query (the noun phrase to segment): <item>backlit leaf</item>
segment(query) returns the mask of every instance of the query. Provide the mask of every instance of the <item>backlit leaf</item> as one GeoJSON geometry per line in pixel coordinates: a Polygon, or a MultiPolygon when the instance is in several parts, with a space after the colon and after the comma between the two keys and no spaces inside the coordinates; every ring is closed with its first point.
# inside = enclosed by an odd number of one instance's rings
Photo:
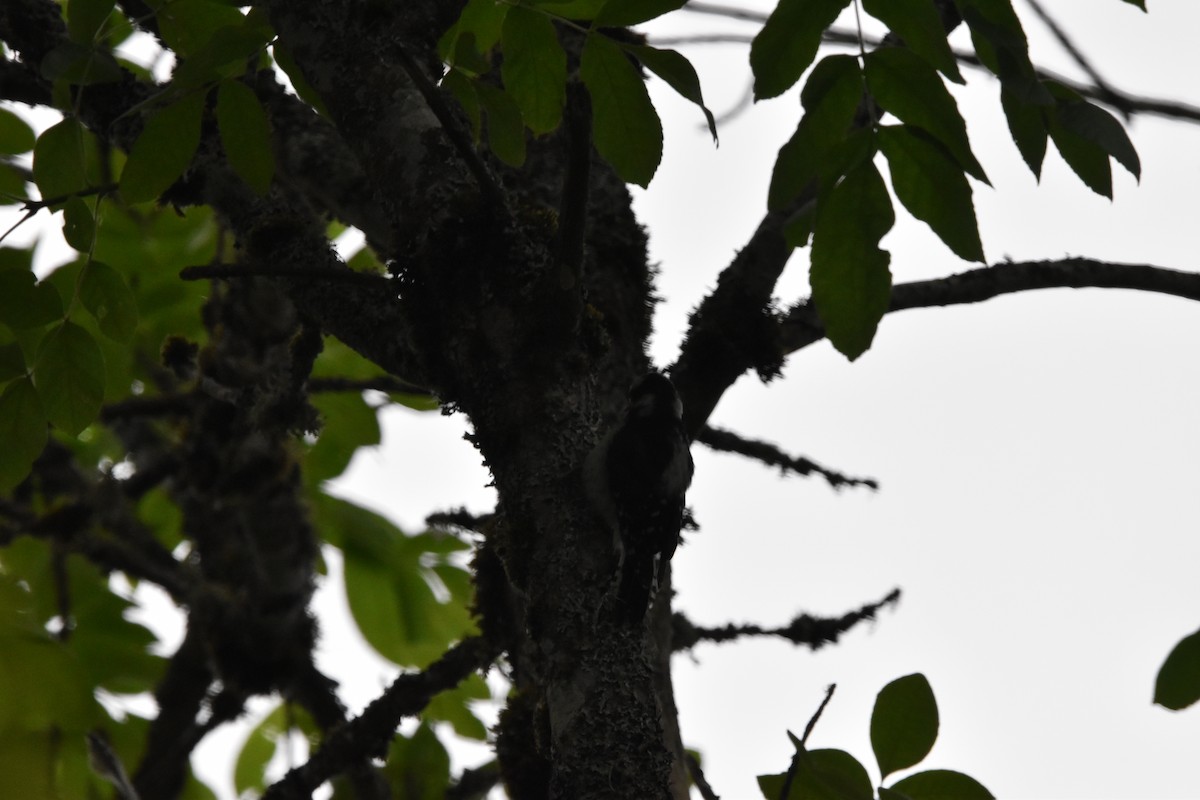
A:
{"type": "Polygon", "coordinates": [[[812,241],[810,278],[812,297],[831,343],[852,361],[869,348],[879,322],[889,306],[891,286],[890,255],[879,248],[879,242],[895,222],[887,187],[873,163],[868,160],[858,163],[818,204],[812,241]]]}
{"type": "Polygon", "coordinates": [[[525,125],[537,135],[554,130],[561,120],[566,94],[566,56],[559,43],[553,23],[545,15],[514,5],[504,20],[502,38],[504,57],[501,73],[505,88],[520,108],[525,125]]]}
{"type": "Polygon", "coordinates": [[[221,82],[217,95],[216,115],[221,142],[229,163],[237,174],[259,195],[266,195],[276,168],[271,143],[271,133],[267,117],[254,91],[243,83],[233,78],[221,82]]]}
{"type": "Polygon", "coordinates": [[[80,289],[80,297],[85,307],[94,317],[101,332],[110,339],[119,342],[128,342],[136,330],[138,319],[136,298],[120,273],[107,264],[94,260],[86,265],[80,289]]]}
{"type": "Polygon", "coordinates": [[[688,59],[676,51],[641,45],[627,45],[626,48],[649,70],[663,80],[682,96],[700,107],[706,118],[709,130],[714,140],[717,141],[717,130],[714,116],[704,103],[700,82],[695,70],[688,59]]]}
{"type": "Polygon", "coordinates": [[[822,59],[814,68],[801,93],[805,113],[792,137],[780,150],[772,175],[767,205],[772,211],[781,208],[800,194],[804,187],[816,178],[821,167],[827,163],[826,157],[829,151],[846,136],[863,94],[863,77],[856,58],[846,55],[833,55],[822,59]]]}
{"type": "Polygon", "coordinates": [[[1172,710],[1180,710],[1200,701],[1200,630],[1181,640],[1172,650],[1161,667],[1157,676],[1154,693],[1154,702],[1172,710]]]}
{"type": "Polygon", "coordinates": [[[610,162],[623,180],[645,187],[654,176],[662,157],[663,133],[660,119],[650,100],[645,84],[636,68],[618,46],[602,35],[592,34],[587,37],[581,58],[580,74],[591,96],[593,115],[593,139],[598,152],[610,162]]]}
{"type": "Polygon", "coordinates": [[[1048,131],[1044,106],[1026,103],[1019,100],[1008,89],[1001,87],[1001,102],[1011,135],[1022,157],[1033,173],[1039,180],[1047,147],[1048,131]]]}
{"type": "Polygon", "coordinates": [[[20,117],[8,109],[0,108],[0,154],[16,155],[27,152],[33,148],[36,138],[33,129],[20,117]]]}
{"type": "Polygon", "coordinates": [[[487,83],[477,81],[473,82],[482,106],[486,114],[488,144],[494,154],[509,166],[520,167],[524,162],[526,153],[525,130],[519,107],[509,94],[487,83]]]}
{"type": "Polygon", "coordinates": [[[66,319],[42,340],[37,355],[33,372],[34,384],[47,417],[54,425],[69,435],[76,435],[94,420],[99,411],[104,396],[105,370],[102,352],[93,337],[84,328],[66,319]]]}
{"type": "Polygon", "coordinates": [[[820,44],[822,34],[849,4],[851,0],[780,0],[751,45],[750,61],[754,77],[754,95],[756,100],[778,96],[794,85],[813,60],[820,44]]]}
{"type": "Polygon", "coordinates": [[[31,271],[14,268],[0,269],[0,322],[14,330],[22,330],[44,326],[63,317],[64,312],[60,296],[55,288],[46,281],[38,282],[36,277],[31,271]]]}
{"type": "Polygon", "coordinates": [[[9,382],[0,395],[0,440],[5,444],[0,449],[0,491],[9,491],[28,474],[33,462],[42,451],[47,440],[47,421],[36,392],[30,380],[25,377],[9,382]]]}
{"type": "Polygon", "coordinates": [[[90,184],[91,168],[94,158],[89,158],[89,148],[94,153],[95,139],[76,119],[68,117],[45,131],[39,136],[34,147],[33,171],[34,179],[44,199],[61,198],[88,188],[90,184]]]}
{"type": "Polygon", "coordinates": [[[200,141],[200,122],[205,100],[204,92],[196,92],[179,99],[155,113],[147,122],[141,134],[134,144],[121,176],[120,190],[127,202],[136,203],[155,199],[178,179],[188,167],[200,141]]]}
{"type": "Polygon", "coordinates": [[[608,0],[597,14],[595,20],[596,26],[617,27],[628,27],[654,19],[680,8],[685,4],[687,0],[608,0]]]}
{"type": "Polygon", "coordinates": [[[909,800],[994,800],[994,796],[981,784],[973,778],[962,773],[950,770],[929,770],[909,776],[895,783],[890,790],[909,800]]]}
{"type": "Polygon", "coordinates": [[[881,772],[884,777],[896,771],[918,763],[928,754],[936,739],[938,731],[938,710],[932,690],[924,675],[917,673],[894,680],[882,689],[877,697],[871,720],[870,735],[873,750],[881,772]]]}
{"type": "Polygon", "coordinates": [[[964,82],[948,43],[946,33],[938,10],[932,0],[863,0],[863,8],[867,13],[883,22],[895,35],[899,36],[907,47],[949,78],[957,83],[964,82]]]}
{"type": "Polygon", "coordinates": [[[88,202],[76,196],[68,198],[64,206],[64,215],[63,234],[67,243],[81,253],[89,252],[93,244],[95,232],[95,224],[94,213],[88,202]]]}
{"type": "Polygon", "coordinates": [[[966,260],[984,262],[984,257],[972,200],[972,190],[960,166],[945,148],[919,129],[902,126],[881,126],[879,133],[880,149],[887,158],[896,196],[914,217],[926,223],[956,255],[966,260]]]}
{"type": "Polygon", "coordinates": [[[987,177],[971,150],[964,121],[953,98],[936,72],[916,55],[902,48],[882,48],[869,53],[865,60],[865,72],[868,89],[882,108],[904,122],[923,129],[945,145],[966,172],[987,184],[987,177]]]}

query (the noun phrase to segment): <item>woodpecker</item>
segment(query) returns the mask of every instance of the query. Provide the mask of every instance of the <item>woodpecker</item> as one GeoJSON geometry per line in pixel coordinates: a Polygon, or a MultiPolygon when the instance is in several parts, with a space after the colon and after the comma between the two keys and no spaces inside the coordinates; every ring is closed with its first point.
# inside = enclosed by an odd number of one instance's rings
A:
{"type": "Polygon", "coordinates": [[[617,598],[618,616],[632,624],[641,624],[679,542],[686,492],[692,479],[693,465],[683,421],[681,400],[669,379],[659,372],[650,372],[637,381],[629,391],[629,405],[619,423],[602,438],[585,462],[585,488],[593,507],[613,534],[619,571],[617,598]]]}

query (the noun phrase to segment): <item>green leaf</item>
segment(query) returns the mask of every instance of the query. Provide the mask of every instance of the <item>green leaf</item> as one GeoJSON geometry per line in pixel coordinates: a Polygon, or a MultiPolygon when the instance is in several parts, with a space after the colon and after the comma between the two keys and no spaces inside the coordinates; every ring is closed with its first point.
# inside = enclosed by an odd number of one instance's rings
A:
{"type": "Polygon", "coordinates": [[[920,129],[902,125],[898,126],[881,126],[879,133],[880,149],[887,158],[896,196],[914,217],[925,222],[954,253],[965,260],[981,262],[985,261],[972,199],[972,190],[961,168],[949,152],[920,129]]]}
{"type": "Polygon", "coordinates": [[[25,177],[6,159],[0,157],[0,206],[17,204],[26,202],[28,198],[25,177]]]}
{"type": "MultiPolygon", "coordinates": [[[[21,347],[17,341],[3,341],[0,345],[0,384],[24,375],[27,369],[21,347]]],[[[0,330],[0,341],[7,337],[7,332],[0,330]]]]}
{"type": "Polygon", "coordinates": [[[781,148],[772,174],[768,198],[768,209],[778,210],[797,197],[827,163],[826,156],[834,146],[845,139],[861,99],[864,87],[862,73],[856,58],[848,55],[833,55],[822,59],[814,68],[800,95],[805,113],[791,139],[781,148]]]}
{"type": "Polygon", "coordinates": [[[685,4],[687,0],[608,0],[597,14],[594,21],[596,26],[611,27],[628,27],[655,19],[680,8],[685,4]]]}
{"type": "Polygon", "coordinates": [[[68,33],[72,41],[84,44],[89,44],[96,40],[101,27],[109,17],[114,7],[114,0],[67,0],[67,11],[68,33]]]}
{"type": "Polygon", "coordinates": [[[906,46],[950,79],[959,84],[965,83],[949,45],[945,29],[936,6],[931,0],[864,0],[863,8],[867,13],[883,22],[892,32],[901,38],[906,46]]]}
{"type": "Polygon", "coordinates": [[[490,700],[490,692],[485,681],[474,672],[454,689],[442,692],[435,696],[422,712],[422,717],[427,720],[446,722],[450,724],[457,735],[478,741],[485,741],[487,737],[487,728],[472,712],[468,703],[472,700],[490,700]]]}
{"type": "Polygon", "coordinates": [[[67,243],[81,253],[88,253],[91,249],[94,241],[95,231],[95,223],[94,212],[88,202],[77,196],[69,197],[64,205],[64,217],[63,234],[67,243]]]}
{"type": "Polygon", "coordinates": [[[906,777],[890,787],[891,791],[898,792],[910,800],[994,800],[994,796],[979,782],[967,775],[952,770],[929,770],[906,777]]]}
{"type": "Polygon", "coordinates": [[[482,106],[486,113],[488,142],[491,150],[500,160],[511,166],[518,167],[523,164],[526,156],[526,147],[524,125],[519,107],[509,94],[489,84],[475,80],[474,85],[482,106]]]}
{"type": "Polygon", "coordinates": [[[648,69],[666,82],[678,93],[701,108],[706,118],[709,130],[715,143],[718,139],[716,124],[714,116],[704,103],[700,82],[695,70],[689,60],[677,51],[642,45],[623,45],[627,51],[631,53],[648,69]]]}
{"type": "Polygon", "coordinates": [[[230,5],[208,0],[152,0],[150,4],[155,11],[160,33],[164,41],[177,55],[185,58],[194,55],[212,39],[223,28],[237,27],[243,23],[245,18],[238,9],[230,5]]]}
{"type": "Polygon", "coordinates": [[[928,754],[936,739],[938,731],[938,710],[932,690],[924,675],[917,673],[894,680],[882,689],[877,698],[871,719],[870,736],[873,750],[883,777],[919,762],[928,754]]]}
{"type": "Polygon", "coordinates": [[[1154,702],[1171,710],[1179,710],[1200,701],[1200,630],[1181,640],[1172,650],[1160,669],[1156,679],[1154,702]]]}
{"type": "MultiPolygon", "coordinates": [[[[801,751],[791,786],[785,800],[873,800],[872,784],[866,769],[851,754],[835,749],[801,751]]],[[[767,800],[779,800],[786,780],[785,773],[776,775],[762,775],[757,778],[760,789],[767,800]]]]}
{"type": "Polygon", "coordinates": [[[80,297],[85,307],[94,317],[101,332],[115,342],[126,343],[131,339],[136,329],[138,320],[137,303],[135,296],[118,271],[105,263],[93,261],[86,265],[80,289],[80,297]]]}
{"type": "Polygon", "coordinates": [[[1054,116],[1057,124],[1070,133],[1096,145],[1123,166],[1136,178],[1140,179],[1140,161],[1137,153],[1123,126],[1114,116],[1097,106],[1084,100],[1077,102],[1059,103],[1054,116]]]}
{"type": "Polygon", "coordinates": [[[794,85],[816,56],[823,32],[833,23],[851,0],[780,0],[751,45],[750,61],[754,77],[754,96],[756,100],[778,96],[794,85]]]}
{"type": "Polygon", "coordinates": [[[391,796],[411,800],[440,800],[446,796],[450,778],[450,757],[428,724],[423,724],[409,737],[393,736],[382,772],[391,790],[391,796]]]}
{"type": "Polygon", "coordinates": [[[36,137],[32,128],[20,117],[8,109],[0,108],[0,154],[16,155],[27,152],[34,147],[36,137]]]}
{"type": "Polygon", "coordinates": [[[73,41],[66,40],[59,43],[43,57],[40,67],[41,75],[51,81],[61,81],[84,86],[115,82],[121,80],[123,73],[120,65],[109,51],[93,45],[80,44],[73,41]]]}
{"type": "MultiPolygon", "coordinates": [[[[221,79],[243,76],[246,72],[248,62],[259,54],[274,37],[274,32],[261,17],[253,14],[246,17],[235,17],[236,22],[215,30],[201,46],[178,65],[172,77],[171,96],[177,97],[221,79]]],[[[291,70],[281,62],[280,66],[291,76],[291,70]]],[[[300,94],[300,88],[293,78],[293,85],[300,94]]]]}
{"type": "Polygon", "coordinates": [[[891,286],[890,255],[877,246],[895,221],[886,186],[874,165],[868,160],[859,164],[818,203],[813,235],[810,275],[812,297],[831,343],[852,361],[869,348],[879,322],[889,306],[891,286]]]}
{"type": "MultiPolygon", "coordinates": [[[[5,733],[44,734],[55,728],[63,732],[83,734],[96,722],[99,714],[86,673],[68,650],[43,632],[33,633],[9,629],[0,631],[0,678],[5,688],[5,704],[0,710],[0,731],[5,733]]],[[[56,792],[45,797],[62,796],[56,792]]]]}
{"type": "Polygon", "coordinates": [[[1007,88],[1001,87],[1001,102],[1011,135],[1022,157],[1033,173],[1039,180],[1047,147],[1048,130],[1044,106],[1026,103],[1018,99],[1007,88]]]}
{"type": "Polygon", "coordinates": [[[92,134],[84,130],[80,123],[74,118],[67,118],[44,131],[38,138],[34,148],[33,173],[35,182],[44,199],[61,198],[88,188],[93,184],[91,180],[95,161],[95,140],[92,134]]]}
{"type": "Polygon", "coordinates": [[[660,119],[650,100],[645,84],[635,67],[617,45],[602,35],[588,34],[581,57],[580,74],[591,96],[593,115],[593,139],[598,152],[610,162],[622,180],[645,187],[654,176],[662,157],[663,135],[660,119]]]}
{"type": "Polygon", "coordinates": [[[1003,85],[1021,102],[1042,105],[1052,105],[1053,98],[1041,83],[1029,57],[1027,41],[1019,19],[1014,11],[1010,0],[956,0],[963,18],[970,30],[973,44],[982,63],[998,77],[1003,85]]]}
{"type": "Polygon", "coordinates": [[[34,461],[42,451],[47,441],[47,422],[36,392],[30,380],[25,377],[9,382],[0,396],[0,440],[5,444],[0,449],[0,491],[9,491],[28,475],[34,461]]]}
{"type": "Polygon", "coordinates": [[[324,424],[317,441],[310,450],[305,461],[305,479],[317,483],[337,477],[347,468],[351,460],[360,447],[376,445],[382,440],[376,410],[367,404],[359,392],[322,393],[314,398],[313,404],[323,416],[324,424]]]}
{"type": "Polygon", "coordinates": [[[85,329],[69,320],[65,320],[43,339],[39,347],[33,372],[34,383],[46,415],[53,424],[69,435],[76,435],[95,419],[103,400],[105,384],[105,370],[103,356],[97,343],[85,329]]]}
{"type": "MultiPolygon", "coordinates": [[[[308,715],[299,706],[290,706],[280,703],[250,731],[236,759],[233,778],[238,797],[244,797],[248,791],[256,795],[265,789],[267,784],[266,771],[268,764],[291,731],[314,727],[308,715]]],[[[310,738],[311,743],[316,743],[310,738]]]]}
{"type": "Polygon", "coordinates": [[[502,42],[504,57],[501,73],[505,88],[520,108],[525,125],[536,134],[548,133],[558,127],[565,103],[567,67],[565,54],[560,45],[553,23],[545,15],[515,5],[508,13],[503,23],[502,42]]]}
{"type": "Polygon", "coordinates": [[[204,92],[197,92],[185,96],[155,113],[147,122],[142,132],[134,144],[121,176],[120,191],[128,203],[137,203],[155,199],[181,176],[189,165],[200,141],[200,122],[205,100],[204,92]]]}
{"type": "Polygon", "coordinates": [[[1139,8],[1144,12],[1148,11],[1145,4],[1145,0],[1123,0],[1127,3],[1135,6],[1139,8]]]}
{"type": "Polygon", "coordinates": [[[0,322],[15,330],[24,330],[40,327],[63,318],[64,312],[61,299],[56,289],[46,281],[39,282],[33,273],[24,269],[0,269],[0,322]]]}
{"type": "Polygon", "coordinates": [[[364,637],[381,655],[401,665],[424,666],[438,657],[452,641],[468,633],[473,626],[464,603],[440,603],[429,584],[437,576],[427,568],[430,563],[444,562],[447,555],[435,553],[436,543],[446,539],[427,536],[409,537],[382,516],[349,502],[319,493],[314,503],[317,521],[328,542],[341,548],[343,554],[346,592],[352,615],[364,637]]]}
{"type": "Polygon", "coordinates": [[[495,0],[469,0],[455,24],[443,34],[438,43],[438,52],[440,57],[449,63],[455,63],[454,56],[457,51],[460,38],[471,35],[477,55],[485,54],[500,40],[506,16],[513,5],[495,0]]]}
{"type": "Polygon", "coordinates": [[[234,171],[259,195],[265,195],[269,189],[275,168],[275,162],[271,144],[271,133],[267,117],[254,91],[239,80],[227,79],[219,85],[216,109],[216,116],[221,141],[227,158],[234,171]]]}
{"type": "Polygon", "coordinates": [[[945,145],[966,172],[988,184],[986,175],[971,150],[964,121],[953,98],[934,69],[908,50],[893,47],[878,49],[868,54],[865,60],[865,75],[869,91],[883,109],[906,123],[922,128],[945,145]]]}
{"type": "Polygon", "coordinates": [[[1049,134],[1060,154],[1068,165],[1087,186],[1100,195],[1112,199],[1112,175],[1109,155],[1100,145],[1068,128],[1061,123],[1057,107],[1049,112],[1049,134]]]}
{"type": "Polygon", "coordinates": [[[482,129],[482,109],[479,96],[473,83],[465,74],[455,67],[450,67],[442,79],[441,86],[449,91],[459,103],[467,117],[471,127],[474,143],[478,144],[482,129]]]}
{"type": "Polygon", "coordinates": [[[531,4],[547,11],[561,18],[572,20],[592,21],[598,15],[608,0],[531,0],[531,4]]]}

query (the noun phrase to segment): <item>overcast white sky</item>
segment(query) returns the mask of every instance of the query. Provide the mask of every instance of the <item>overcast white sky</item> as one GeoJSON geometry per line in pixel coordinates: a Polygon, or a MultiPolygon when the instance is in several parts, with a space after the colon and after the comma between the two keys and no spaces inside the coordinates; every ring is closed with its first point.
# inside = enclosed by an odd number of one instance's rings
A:
{"type": "MultiPolygon", "coordinates": [[[[1154,676],[1173,643],[1200,626],[1200,498],[1200,419],[1195,410],[1200,397],[1200,306],[1177,298],[1104,290],[1053,290],[950,309],[908,311],[885,319],[871,351],[852,365],[822,342],[790,359],[783,378],[767,387],[745,376],[721,402],[713,421],[849,473],[877,477],[882,490],[833,492],[819,479],[782,478],[770,469],[696,447],[697,475],[689,499],[702,528],[675,557],[676,606],[701,625],[740,621],[780,625],[799,612],[838,615],[903,587],[900,607],[817,654],[772,641],[702,646],[674,661],[684,743],[703,752],[707,776],[719,795],[732,799],[758,797],[755,775],[785,770],[792,750],[784,730],[801,731],[830,682],[839,686],[809,745],[847,749],[873,769],[867,731],[873,697],[888,680],[920,670],[930,678],[941,709],[941,736],[925,767],[954,768],[978,778],[1000,798],[1194,798],[1200,745],[1200,707],[1176,714],[1150,705],[1154,676]]],[[[996,83],[972,70],[959,96],[974,148],[996,188],[976,186],[976,208],[989,261],[1082,255],[1194,270],[1200,128],[1144,117],[1131,126],[1144,168],[1141,186],[1115,167],[1115,202],[1093,195],[1050,152],[1040,186],[1019,159],[998,111],[996,83]]],[[[651,93],[666,119],[666,159],[650,189],[637,195],[637,210],[649,228],[664,297],[653,352],[660,366],[672,363],[689,313],[763,214],[772,160],[799,118],[796,92],[758,106],[721,128],[721,147],[714,150],[697,111],[654,80],[651,93]]],[[[492,505],[477,454],[461,439],[463,420],[398,410],[385,414],[385,445],[359,457],[341,489],[415,529],[431,510],[464,504],[480,512],[492,505]]],[[[1194,46],[1200,5],[1152,1],[1149,16],[1117,0],[1052,3],[1059,19],[1117,88],[1200,104],[1200,71],[1194,46]]],[[[323,661],[361,708],[396,672],[362,651],[333,582],[317,598],[326,621],[323,661]]],[[[898,211],[898,225],[886,239],[897,281],[935,277],[966,269],[925,228],[898,211]]],[[[710,107],[719,112],[735,103],[749,80],[745,46],[700,46],[685,50],[699,71],[710,107]]],[[[231,798],[229,753],[241,743],[226,734],[202,749],[202,774],[231,798]]],[[[1077,77],[1079,73],[1018,0],[1038,63],[1077,77]]],[[[754,31],[750,25],[679,12],[654,31],[754,31]]],[[[806,252],[796,254],[777,293],[785,304],[807,294],[806,252]]],[[[485,749],[458,748],[464,766],[487,760],[485,749]]]]}

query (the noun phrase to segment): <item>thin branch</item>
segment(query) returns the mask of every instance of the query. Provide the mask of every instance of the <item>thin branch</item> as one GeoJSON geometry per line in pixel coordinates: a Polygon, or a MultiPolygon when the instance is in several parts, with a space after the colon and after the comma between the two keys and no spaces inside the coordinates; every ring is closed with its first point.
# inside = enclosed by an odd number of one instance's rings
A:
{"type": "Polygon", "coordinates": [[[826,707],[830,701],[836,689],[836,684],[830,684],[827,688],[825,696],[818,708],[806,725],[804,732],[800,739],[801,745],[806,745],[809,738],[826,707]]]}
{"type": "Polygon", "coordinates": [[[805,748],[808,739],[832,697],[837,684],[831,684],[826,688],[826,693],[818,708],[807,724],[804,732],[798,743],[779,793],[780,800],[787,800],[790,794],[791,788],[800,765],[801,758],[805,752],[805,748]]]}
{"type": "Polygon", "coordinates": [[[349,268],[340,269],[305,270],[287,266],[283,267],[260,265],[251,267],[241,264],[231,263],[227,264],[197,265],[185,267],[179,271],[179,279],[186,281],[213,279],[241,279],[253,277],[283,277],[325,281],[375,287],[385,287],[390,281],[383,276],[353,271],[349,268]]]}
{"type": "Polygon", "coordinates": [[[414,395],[432,398],[437,396],[429,389],[386,375],[382,375],[373,378],[363,379],[354,379],[330,377],[326,378],[312,378],[306,383],[310,393],[336,392],[360,392],[369,390],[414,395]]]}
{"type": "Polygon", "coordinates": [[[685,762],[690,778],[704,800],[720,800],[706,779],[699,761],[693,753],[689,752],[685,752],[685,762]]]}
{"type": "Polygon", "coordinates": [[[1026,0],[1033,11],[1046,26],[1064,49],[1076,63],[1092,81],[1097,89],[1109,96],[1119,96],[1074,43],[1065,31],[1037,0],[1026,0]]]}
{"type": "Polygon", "coordinates": [[[577,305],[582,303],[582,270],[590,188],[590,170],[592,151],[592,119],[590,98],[581,83],[572,80],[567,86],[567,104],[564,115],[566,155],[566,168],[560,203],[557,250],[561,268],[560,285],[562,289],[572,292],[571,301],[577,305]]]}
{"type": "Polygon", "coordinates": [[[324,782],[348,769],[364,756],[382,753],[401,719],[419,714],[436,694],[454,687],[473,672],[488,665],[497,656],[491,645],[481,637],[470,637],[459,642],[423,672],[405,674],[398,677],[380,697],[370,703],[363,713],[332,732],[306,763],[289,771],[284,778],[267,789],[262,800],[297,800],[310,797],[313,791],[324,782]]]}
{"type": "Polygon", "coordinates": [[[155,418],[187,414],[191,412],[195,397],[191,394],[170,394],[146,397],[136,396],[102,406],[99,417],[100,421],[107,424],[117,420],[132,417],[148,417],[155,418]]]}
{"type": "Polygon", "coordinates": [[[478,767],[465,769],[456,783],[445,790],[445,800],[484,800],[501,779],[498,763],[494,760],[478,767]]]}
{"type": "Polygon", "coordinates": [[[481,532],[495,517],[494,512],[481,515],[476,515],[469,512],[464,508],[450,510],[431,513],[426,517],[425,524],[433,528],[457,528],[468,531],[481,532]]]}
{"type": "Polygon", "coordinates": [[[765,628],[755,625],[735,625],[731,624],[716,628],[706,628],[694,625],[680,613],[673,614],[673,650],[678,651],[690,649],[701,641],[722,642],[732,641],[747,636],[775,636],[786,639],[796,645],[804,645],[815,651],[828,644],[836,643],[840,636],[865,620],[872,620],[883,607],[898,603],[902,591],[897,587],[878,602],[867,604],[856,610],[835,618],[821,618],[802,613],[787,625],[779,628],[765,628]]]}
{"type": "Polygon", "coordinates": [[[821,466],[803,456],[790,456],[773,444],[759,440],[748,439],[730,431],[705,425],[694,439],[718,452],[732,452],[761,462],[769,466],[778,466],[784,473],[791,472],[804,476],[815,473],[821,476],[836,490],[846,486],[863,486],[878,491],[878,483],[875,479],[850,477],[821,466]]]}
{"type": "Polygon", "coordinates": [[[394,49],[403,68],[442,127],[447,137],[463,159],[489,203],[497,209],[506,209],[505,198],[500,186],[479,154],[470,138],[462,128],[437,88],[429,79],[420,67],[404,48],[397,44],[394,49]]]}
{"type": "MultiPolygon", "coordinates": [[[[1001,295],[1048,288],[1117,288],[1162,293],[1200,302],[1200,274],[1147,265],[1118,264],[1074,256],[1060,261],[1008,262],[972,270],[943,278],[899,284],[893,287],[888,313],[909,309],[981,302],[1001,295]]],[[[806,300],[793,307],[781,324],[781,341],[785,353],[792,353],[825,337],[824,328],[812,304],[806,300]]]]}
{"type": "Polygon", "coordinates": [[[768,16],[760,12],[749,11],[741,8],[713,3],[697,2],[687,2],[682,8],[682,10],[696,13],[719,16],[746,21],[764,23],[768,16]]]}

